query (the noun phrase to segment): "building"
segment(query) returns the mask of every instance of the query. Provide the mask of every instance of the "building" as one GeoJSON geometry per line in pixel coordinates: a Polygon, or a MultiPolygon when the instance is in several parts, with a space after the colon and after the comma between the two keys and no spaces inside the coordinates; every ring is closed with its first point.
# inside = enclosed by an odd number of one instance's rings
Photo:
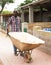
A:
{"type": "Polygon", "coordinates": [[[0,14],[0,25],[2,29],[3,27],[6,31],[6,23],[8,22],[8,18],[12,16],[14,14],[0,14]]]}
{"type": "Polygon", "coordinates": [[[23,21],[31,23],[34,22],[51,22],[51,0],[39,0],[34,2],[33,2],[23,6],[21,6],[21,10],[22,14],[21,16],[22,18],[22,22],[25,22],[23,21]]]}

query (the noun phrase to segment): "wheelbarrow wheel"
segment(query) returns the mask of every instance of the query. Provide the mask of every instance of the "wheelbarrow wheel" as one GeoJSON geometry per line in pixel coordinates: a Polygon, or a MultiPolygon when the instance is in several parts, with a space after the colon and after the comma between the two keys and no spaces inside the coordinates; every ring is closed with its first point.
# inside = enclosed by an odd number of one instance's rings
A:
{"type": "Polygon", "coordinates": [[[26,62],[29,63],[31,62],[32,58],[31,59],[31,54],[29,52],[25,52],[24,57],[26,62]]]}

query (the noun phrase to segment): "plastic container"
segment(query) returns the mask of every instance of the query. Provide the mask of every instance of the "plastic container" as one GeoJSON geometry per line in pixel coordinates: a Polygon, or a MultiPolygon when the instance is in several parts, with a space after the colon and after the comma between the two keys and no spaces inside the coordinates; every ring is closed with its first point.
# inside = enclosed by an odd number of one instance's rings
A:
{"type": "Polygon", "coordinates": [[[27,32],[27,28],[24,28],[24,32],[27,32]]]}

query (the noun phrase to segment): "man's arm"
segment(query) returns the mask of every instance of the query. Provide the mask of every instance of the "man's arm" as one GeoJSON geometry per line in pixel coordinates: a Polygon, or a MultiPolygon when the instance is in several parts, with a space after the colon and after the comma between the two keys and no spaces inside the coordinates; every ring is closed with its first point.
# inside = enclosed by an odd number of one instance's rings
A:
{"type": "Polygon", "coordinates": [[[9,32],[10,21],[11,23],[11,18],[9,18],[7,24],[7,36],[9,32]]]}

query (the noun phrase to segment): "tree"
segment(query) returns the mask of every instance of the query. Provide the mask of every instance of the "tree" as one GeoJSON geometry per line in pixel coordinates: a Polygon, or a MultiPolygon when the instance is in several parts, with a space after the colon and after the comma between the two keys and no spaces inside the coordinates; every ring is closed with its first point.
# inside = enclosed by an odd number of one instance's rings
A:
{"type": "Polygon", "coordinates": [[[25,0],[24,3],[21,3],[20,6],[22,6],[30,3],[34,1],[32,0],[25,0]]]}
{"type": "Polygon", "coordinates": [[[31,3],[33,1],[31,0],[25,0],[25,2],[24,0],[25,4],[31,3]]]}
{"type": "Polygon", "coordinates": [[[8,2],[13,3],[15,1],[12,0],[0,0],[0,5],[2,8],[0,12],[1,13],[2,12],[4,7],[6,3],[10,3],[8,2]]]}

